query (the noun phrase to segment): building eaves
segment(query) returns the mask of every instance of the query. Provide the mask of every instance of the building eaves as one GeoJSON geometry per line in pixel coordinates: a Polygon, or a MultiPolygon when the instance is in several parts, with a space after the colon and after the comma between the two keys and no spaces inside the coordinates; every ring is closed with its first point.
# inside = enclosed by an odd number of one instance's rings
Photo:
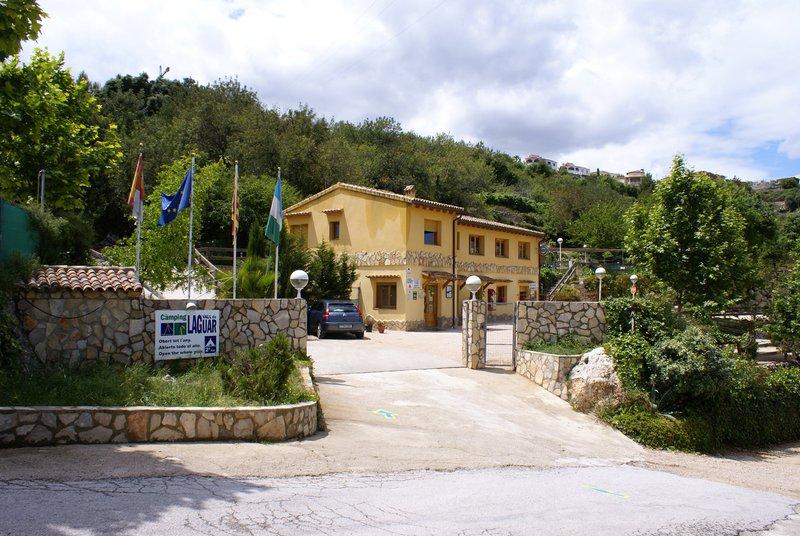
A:
{"type": "Polygon", "coordinates": [[[540,237],[544,237],[544,233],[530,229],[479,218],[468,216],[463,216],[458,220],[458,224],[468,226],[483,228],[508,232],[530,236],[540,237]]]}

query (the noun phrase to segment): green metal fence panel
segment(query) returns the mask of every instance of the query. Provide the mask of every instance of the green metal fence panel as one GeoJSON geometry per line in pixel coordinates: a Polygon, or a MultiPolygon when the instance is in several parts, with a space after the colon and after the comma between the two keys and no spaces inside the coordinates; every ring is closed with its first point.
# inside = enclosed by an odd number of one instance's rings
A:
{"type": "Polygon", "coordinates": [[[0,264],[4,262],[16,252],[26,256],[35,255],[38,241],[38,235],[32,227],[29,214],[24,209],[0,199],[0,264]]]}

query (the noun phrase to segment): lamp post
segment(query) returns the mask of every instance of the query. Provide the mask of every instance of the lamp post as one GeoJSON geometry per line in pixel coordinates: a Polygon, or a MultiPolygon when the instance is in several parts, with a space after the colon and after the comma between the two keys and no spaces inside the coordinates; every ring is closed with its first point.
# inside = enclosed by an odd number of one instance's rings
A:
{"type": "Polygon", "coordinates": [[[309,279],[308,275],[305,271],[301,270],[296,270],[290,274],[290,282],[293,287],[297,290],[297,294],[296,298],[301,300],[301,292],[303,288],[305,288],[308,283],[309,279]]]}
{"type": "Polygon", "coordinates": [[[595,270],[595,274],[598,280],[598,302],[602,300],[602,280],[605,274],[606,274],[606,270],[601,266],[595,270]]]}
{"type": "Polygon", "coordinates": [[[584,260],[584,264],[588,263],[588,254],[586,250],[588,246],[587,244],[583,244],[584,260]]]}
{"type": "MultiPolygon", "coordinates": [[[[632,274],[629,278],[632,284],[630,289],[632,296],[632,298],[635,302],[637,292],[638,290],[636,284],[638,280],[638,276],[636,274],[632,274]]],[[[635,303],[631,308],[631,333],[635,333],[635,311],[636,313],[635,303]]]]}
{"type": "Polygon", "coordinates": [[[560,268],[562,261],[562,250],[563,238],[559,237],[557,240],[558,246],[558,262],[560,268]]]}
{"type": "Polygon", "coordinates": [[[478,276],[472,275],[467,278],[465,283],[467,288],[471,293],[471,300],[476,300],[476,292],[480,289],[482,282],[478,276]]]}

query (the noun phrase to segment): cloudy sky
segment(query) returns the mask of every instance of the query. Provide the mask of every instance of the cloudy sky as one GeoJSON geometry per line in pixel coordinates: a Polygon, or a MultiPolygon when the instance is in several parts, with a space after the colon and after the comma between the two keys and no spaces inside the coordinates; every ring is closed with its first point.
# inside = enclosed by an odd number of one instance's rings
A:
{"type": "Polygon", "coordinates": [[[518,155],[533,153],[590,167],[623,172],[641,167],[663,175],[673,153],[682,152],[693,167],[753,180],[800,174],[800,3],[796,0],[751,1],[609,0],[505,1],[451,0],[273,0],[39,0],[50,16],[36,45],[66,53],[67,63],[77,72],[84,69],[93,80],[102,81],[119,73],[158,73],[159,66],[170,66],[170,76],[207,82],[233,76],[257,91],[265,105],[285,109],[306,103],[327,117],[353,121],[380,116],[394,116],[406,128],[422,134],[446,133],[518,155]]]}

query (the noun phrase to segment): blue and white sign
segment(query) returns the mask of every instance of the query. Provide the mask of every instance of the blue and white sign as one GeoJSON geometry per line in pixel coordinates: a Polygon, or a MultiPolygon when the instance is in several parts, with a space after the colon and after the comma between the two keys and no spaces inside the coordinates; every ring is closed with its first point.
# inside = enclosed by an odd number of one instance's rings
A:
{"type": "Polygon", "coordinates": [[[219,356],[219,310],[160,310],[155,312],[156,328],[154,357],[156,361],[189,358],[210,357],[219,356]]]}

